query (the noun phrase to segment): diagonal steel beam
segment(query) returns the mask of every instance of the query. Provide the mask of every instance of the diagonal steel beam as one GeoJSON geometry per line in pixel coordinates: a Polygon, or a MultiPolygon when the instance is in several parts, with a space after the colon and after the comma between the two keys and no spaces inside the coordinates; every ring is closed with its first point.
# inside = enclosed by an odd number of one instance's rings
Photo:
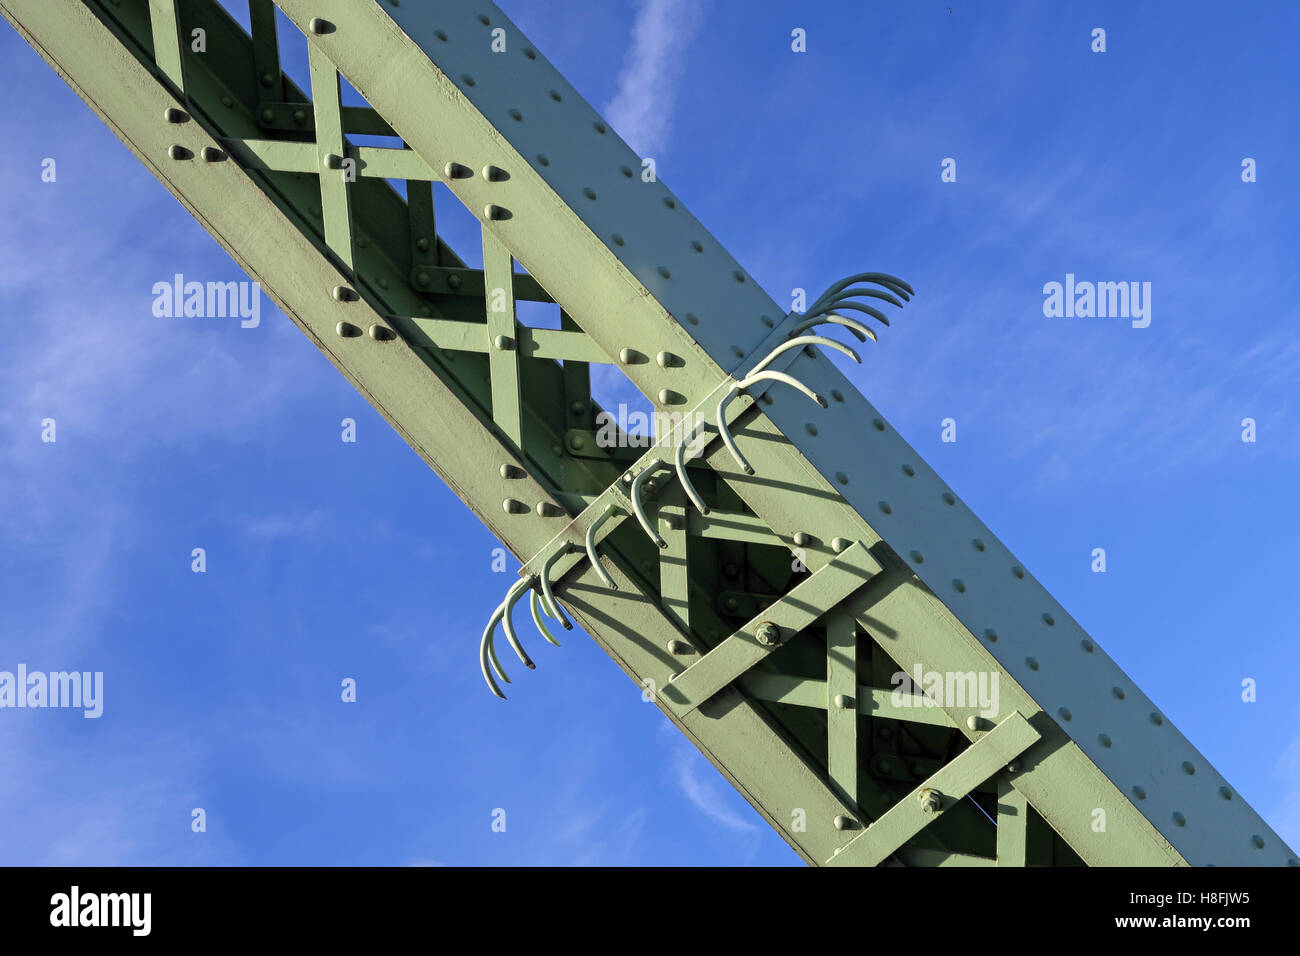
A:
{"type": "Polygon", "coordinates": [[[935,821],[977,786],[988,779],[1039,739],[1040,735],[1018,712],[1013,712],[988,734],[938,771],[860,834],[851,840],[825,863],[835,866],[876,866],[892,854],[922,829],[935,821]]]}

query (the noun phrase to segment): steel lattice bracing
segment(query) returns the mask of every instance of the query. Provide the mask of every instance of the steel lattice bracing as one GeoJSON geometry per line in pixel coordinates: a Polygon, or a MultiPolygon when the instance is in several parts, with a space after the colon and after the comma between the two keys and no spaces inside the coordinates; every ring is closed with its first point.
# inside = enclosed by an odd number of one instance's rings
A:
{"type": "MultiPolygon", "coordinates": [[[[1287,864],[1295,856],[826,358],[829,314],[785,314],[660,182],[642,182],[640,160],[491,3],[278,0],[309,45],[310,96],[281,73],[271,0],[251,0],[252,37],[211,0],[0,0],[5,15],[525,565],[497,616],[515,645],[509,609],[548,580],[561,604],[636,681],[655,690],[659,705],[806,861],[845,864],[1287,864]],[[665,416],[680,415],[643,454],[597,444],[589,364],[614,364],[665,416]],[[889,677],[897,671],[997,676],[997,713],[946,697],[937,709],[893,697],[889,677]],[[483,223],[483,270],[471,270],[437,235],[432,183],[442,183],[483,223]],[[530,329],[516,319],[515,301],[555,302],[563,311],[560,329],[530,329]],[[351,135],[398,135],[405,149],[353,146],[351,135]],[[340,105],[340,73],[368,100],[369,109],[340,105]],[[193,30],[205,30],[206,53],[191,51],[193,30]],[[821,343],[784,348],[796,332],[821,343]],[[406,180],[405,200],[385,180],[406,180]]],[[[907,286],[874,274],[823,301],[827,309],[853,309],[852,292],[902,305],[907,286]]],[[[503,670],[490,641],[483,646],[483,673],[495,684],[503,670]]],[[[563,616],[543,595],[533,607],[563,616]]]]}

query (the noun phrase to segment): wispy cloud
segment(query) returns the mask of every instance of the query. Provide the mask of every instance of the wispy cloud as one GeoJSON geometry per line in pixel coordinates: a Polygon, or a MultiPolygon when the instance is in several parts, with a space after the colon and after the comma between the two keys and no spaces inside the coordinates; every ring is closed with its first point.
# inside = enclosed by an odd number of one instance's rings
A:
{"type": "Polygon", "coordinates": [[[616,94],[603,111],[615,129],[642,156],[659,156],[666,148],[670,137],[674,107],[683,70],[683,56],[701,22],[702,4],[694,0],[642,0],[633,29],[633,41],[621,68],[616,94]]]}
{"type": "Polygon", "coordinates": [[[705,773],[710,769],[701,754],[670,725],[665,725],[665,730],[676,737],[673,745],[672,766],[675,782],[690,803],[712,821],[729,830],[749,834],[760,833],[758,826],[735,811],[730,805],[738,798],[716,775],[706,778],[705,773]]]}
{"type": "Polygon", "coordinates": [[[1269,817],[1281,837],[1292,847],[1300,846],[1300,732],[1297,732],[1278,760],[1276,766],[1276,776],[1282,780],[1281,797],[1269,817]]]}

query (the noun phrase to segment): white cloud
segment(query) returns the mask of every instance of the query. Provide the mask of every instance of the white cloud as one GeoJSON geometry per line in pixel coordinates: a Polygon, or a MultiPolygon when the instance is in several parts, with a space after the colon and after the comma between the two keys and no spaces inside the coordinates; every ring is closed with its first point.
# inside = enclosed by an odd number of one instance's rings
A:
{"type": "MultiPolygon", "coordinates": [[[[707,778],[701,772],[705,765],[705,759],[688,741],[679,737],[673,746],[673,768],[675,781],[690,803],[714,822],[730,830],[750,834],[758,834],[761,829],[753,822],[743,817],[729,806],[736,797],[718,777],[707,778]]],[[[669,724],[668,728],[675,736],[680,733],[669,724]]]]}
{"type": "Polygon", "coordinates": [[[604,110],[607,119],[633,149],[643,156],[660,156],[666,147],[671,133],[672,115],[681,76],[684,52],[699,26],[702,5],[695,0],[642,0],[633,29],[633,42],[623,62],[616,93],[604,110]]]}
{"type": "Polygon", "coordinates": [[[1300,846],[1300,733],[1297,733],[1278,759],[1275,770],[1283,785],[1280,798],[1275,808],[1269,817],[1279,835],[1294,849],[1300,846]]]}

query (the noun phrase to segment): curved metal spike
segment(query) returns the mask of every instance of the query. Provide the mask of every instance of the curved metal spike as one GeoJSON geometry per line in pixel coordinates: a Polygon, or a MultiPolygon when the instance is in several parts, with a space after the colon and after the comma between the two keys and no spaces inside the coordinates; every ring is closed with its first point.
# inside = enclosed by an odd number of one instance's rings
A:
{"type": "Polygon", "coordinates": [[[558,647],[563,646],[552,635],[542,620],[542,607],[539,599],[537,590],[534,588],[530,593],[529,605],[533,620],[535,625],[544,638],[551,644],[558,647]]]}
{"type": "Polygon", "coordinates": [[[535,669],[536,665],[529,657],[523,648],[514,629],[512,617],[513,608],[525,591],[533,585],[533,577],[519,579],[509,590],[503,604],[503,627],[506,637],[522,663],[529,669],[535,669]]]}
{"type": "Polygon", "coordinates": [[[860,364],[861,360],[857,352],[848,346],[835,340],[816,335],[806,335],[791,339],[778,345],[760,362],[749,372],[750,376],[765,369],[779,356],[787,351],[807,345],[819,345],[837,350],[848,356],[855,362],[860,364]]]}
{"type": "Polygon", "coordinates": [[[741,391],[761,381],[767,380],[776,381],[795,388],[824,408],[828,407],[827,400],[804,384],[786,373],[773,370],[764,370],[752,374],[738,384],[741,391]]]}
{"type": "Polygon", "coordinates": [[[507,699],[493,678],[488,664],[505,683],[511,682],[501,666],[495,652],[491,638],[497,624],[505,614],[505,605],[504,601],[496,609],[490,619],[482,635],[480,646],[480,659],[482,674],[489,687],[495,695],[502,699],[507,699]]]}
{"type": "Polygon", "coordinates": [[[729,431],[725,418],[726,408],[739,392],[739,383],[735,383],[728,391],[719,402],[716,411],[717,427],[725,445],[737,463],[747,475],[754,475],[755,471],[740,451],[729,431]]]}
{"type": "Polygon", "coordinates": [[[888,328],[891,324],[889,319],[880,311],[872,307],[863,304],[845,300],[837,302],[834,307],[836,309],[842,309],[862,312],[875,318],[888,328]]]}
{"type": "Polygon", "coordinates": [[[863,342],[867,341],[869,330],[855,320],[848,320],[843,317],[838,317],[828,311],[830,307],[820,310],[817,314],[808,318],[789,332],[788,337],[793,338],[802,333],[823,324],[837,324],[845,326],[858,340],[863,342]]]}
{"type": "Polygon", "coordinates": [[[915,294],[911,286],[902,280],[884,273],[867,272],[854,275],[838,281],[828,288],[809,310],[810,311],[820,306],[849,287],[859,282],[872,282],[884,286],[902,297],[905,301],[909,301],[909,295],[915,294]]]}
{"type": "Polygon", "coordinates": [[[868,288],[846,288],[836,295],[833,301],[847,300],[857,296],[863,296],[880,299],[900,308],[904,308],[904,302],[886,292],[868,288]]]}
{"type": "Polygon", "coordinates": [[[631,483],[630,496],[635,516],[643,529],[655,544],[662,550],[668,547],[667,543],[653,526],[645,512],[640,497],[642,483],[655,471],[665,463],[660,459],[656,458],[651,461],[636,477],[631,483]]]}
{"type": "Polygon", "coordinates": [[[539,575],[541,583],[543,599],[547,607],[550,616],[561,623],[565,630],[572,630],[573,626],[553,595],[550,580],[550,568],[557,559],[572,550],[573,546],[569,545],[564,548],[558,550],[545,560],[541,568],[539,575]]]}
{"type": "Polygon", "coordinates": [[[593,567],[606,586],[613,590],[618,590],[617,585],[604,568],[599,559],[595,544],[595,535],[600,526],[614,514],[617,509],[612,505],[607,505],[604,511],[592,524],[588,529],[585,536],[585,548],[589,559],[593,567]]]}
{"type": "Polygon", "coordinates": [[[825,324],[834,324],[843,326],[847,328],[862,341],[878,341],[877,337],[873,330],[857,320],[835,314],[831,312],[824,312],[802,323],[791,331],[788,335],[792,338],[817,326],[825,324]]]}
{"type": "Polygon", "coordinates": [[[685,463],[685,452],[687,445],[693,441],[700,430],[706,426],[703,421],[697,423],[691,433],[678,444],[675,450],[674,458],[675,468],[680,482],[688,497],[700,513],[707,516],[710,510],[689,479],[685,463]]]}

